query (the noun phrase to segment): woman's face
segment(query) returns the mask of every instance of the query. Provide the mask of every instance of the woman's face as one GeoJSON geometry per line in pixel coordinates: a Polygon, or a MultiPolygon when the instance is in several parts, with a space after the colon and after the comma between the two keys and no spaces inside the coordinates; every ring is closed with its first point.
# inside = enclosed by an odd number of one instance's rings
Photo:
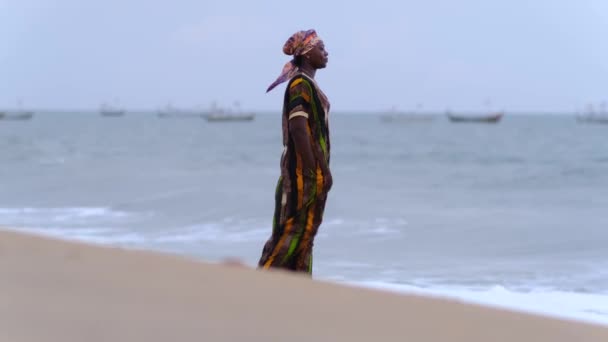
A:
{"type": "Polygon", "coordinates": [[[307,58],[313,68],[317,69],[321,69],[326,67],[328,60],[328,53],[325,49],[324,43],[323,41],[319,41],[314,48],[307,53],[307,58]]]}

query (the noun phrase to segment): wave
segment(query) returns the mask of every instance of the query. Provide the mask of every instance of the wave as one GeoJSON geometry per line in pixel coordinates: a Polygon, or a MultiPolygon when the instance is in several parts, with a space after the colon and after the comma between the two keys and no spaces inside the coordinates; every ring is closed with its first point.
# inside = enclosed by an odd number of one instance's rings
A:
{"type": "Polygon", "coordinates": [[[135,244],[140,242],[141,238],[135,233],[126,230],[121,226],[137,221],[141,214],[117,210],[107,207],[50,207],[46,208],[23,207],[19,208],[0,208],[0,224],[6,229],[25,232],[68,240],[74,240],[99,244],[135,244]]]}
{"type": "MultiPolygon", "coordinates": [[[[256,241],[262,239],[267,238],[271,232],[269,228],[256,228],[245,230],[230,230],[225,227],[225,222],[220,223],[208,223],[190,226],[166,232],[162,235],[155,238],[157,242],[196,242],[205,241],[209,242],[232,243],[252,241],[256,241]]],[[[233,224],[238,227],[242,225],[242,222],[237,222],[233,224]]]]}
{"type": "Polygon", "coordinates": [[[387,238],[386,239],[402,235],[404,228],[409,223],[404,219],[399,217],[393,218],[380,217],[369,219],[347,219],[339,217],[326,219],[321,225],[318,237],[325,238],[331,235],[344,235],[354,237],[387,238]]]}
{"type": "Polygon", "coordinates": [[[238,243],[264,241],[272,231],[266,225],[255,220],[246,219],[242,220],[227,218],[218,221],[164,229],[143,229],[137,224],[138,214],[115,211],[104,208],[60,208],[44,209],[22,208],[20,209],[0,209],[0,224],[11,230],[20,231],[57,238],[99,244],[156,249],[168,245],[189,245],[205,242],[220,243],[238,243]]]}
{"type": "Polygon", "coordinates": [[[481,287],[448,286],[444,285],[423,287],[379,281],[359,281],[337,280],[339,282],[354,286],[383,290],[405,294],[413,294],[460,300],[464,302],[513,310],[555,317],[603,324],[608,326],[608,294],[588,293],[561,291],[543,288],[536,288],[523,291],[518,291],[498,285],[481,287]]]}
{"type": "Polygon", "coordinates": [[[131,215],[126,212],[114,210],[104,207],[71,207],[49,208],[40,208],[24,207],[22,208],[0,208],[0,223],[5,224],[11,224],[26,225],[29,223],[46,222],[57,223],[82,223],[94,219],[114,220],[123,219],[131,215]]]}

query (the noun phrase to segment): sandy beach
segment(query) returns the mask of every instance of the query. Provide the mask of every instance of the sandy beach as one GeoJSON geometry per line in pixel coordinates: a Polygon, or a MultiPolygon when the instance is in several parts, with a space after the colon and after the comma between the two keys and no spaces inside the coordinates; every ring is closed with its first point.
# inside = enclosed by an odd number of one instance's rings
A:
{"type": "Polygon", "coordinates": [[[471,305],[445,299],[403,295],[326,283],[282,272],[263,272],[246,268],[205,263],[176,256],[144,251],[125,250],[68,242],[0,230],[0,340],[13,342],[28,341],[256,341],[550,341],[608,341],[608,327],[471,305]]]}

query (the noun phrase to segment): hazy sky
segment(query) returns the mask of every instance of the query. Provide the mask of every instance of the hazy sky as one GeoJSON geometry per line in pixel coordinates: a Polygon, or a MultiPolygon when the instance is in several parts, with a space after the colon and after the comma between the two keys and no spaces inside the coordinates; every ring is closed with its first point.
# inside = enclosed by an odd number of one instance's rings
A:
{"type": "Polygon", "coordinates": [[[479,0],[371,1],[185,0],[161,1],[145,0],[0,0],[0,107],[14,106],[19,98],[26,106],[36,108],[97,109],[102,101],[117,99],[128,108],[154,109],[170,101],[178,107],[208,107],[212,101],[228,105],[238,100],[247,109],[280,110],[284,85],[265,95],[265,88],[274,80],[289,57],[282,54],[282,44],[296,30],[314,28],[324,40],[330,55],[327,69],[318,72],[317,80],[329,97],[334,110],[382,110],[395,106],[401,109],[415,108],[419,104],[428,110],[481,110],[489,99],[493,108],[517,111],[570,111],[589,102],[608,101],[608,0],[479,0]]]}

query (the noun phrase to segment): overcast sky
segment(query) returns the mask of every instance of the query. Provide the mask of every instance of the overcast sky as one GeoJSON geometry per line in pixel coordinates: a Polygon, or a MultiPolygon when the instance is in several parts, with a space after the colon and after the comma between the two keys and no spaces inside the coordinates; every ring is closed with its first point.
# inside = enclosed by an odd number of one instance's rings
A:
{"type": "Polygon", "coordinates": [[[0,0],[0,107],[14,106],[19,98],[25,106],[37,108],[97,109],[101,102],[117,99],[127,108],[154,109],[171,102],[180,108],[207,107],[214,101],[227,106],[238,100],[245,108],[259,110],[280,110],[284,85],[265,95],[265,88],[274,80],[289,57],[282,54],[282,44],[296,30],[315,28],[325,42],[330,55],[327,69],[318,72],[317,79],[337,111],[363,111],[384,110],[393,106],[403,109],[421,107],[427,110],[484,110],[489,102],[493,108],[515,111],[570,111],[589,102],[608,101],[608,0],[396,0],[352,1],[204,0],[161,1],[145,0],[0,0]]]}

